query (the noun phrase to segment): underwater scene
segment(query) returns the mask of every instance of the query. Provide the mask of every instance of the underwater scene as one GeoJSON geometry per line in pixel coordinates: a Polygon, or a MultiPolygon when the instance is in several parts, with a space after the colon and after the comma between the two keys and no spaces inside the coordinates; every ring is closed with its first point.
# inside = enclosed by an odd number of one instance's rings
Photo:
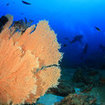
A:
{"type": "Polygon", "coordinates": [[[0,105],[105,105],[105,0],[0,0],[0,105]]]}

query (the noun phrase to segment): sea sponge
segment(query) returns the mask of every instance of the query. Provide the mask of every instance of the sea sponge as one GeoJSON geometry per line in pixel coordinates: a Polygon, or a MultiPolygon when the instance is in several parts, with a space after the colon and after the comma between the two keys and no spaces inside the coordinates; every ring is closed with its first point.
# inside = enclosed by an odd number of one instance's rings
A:
{"type": "Polygon", "coordinates": [[[47,21],[40,21],[37,25],[37,26],[34,32],[33,30],[35,26],[36,25],[34,25],[30,27],[21,35],[21,33],[17,32],[12,35],[11,33],[10,26],[11,25],[13,21],[13,17],[10,15],[5,15],[8,19],[8,21],[3,28],[2,32],[0,34],[0,104],[8,104],[12,103],[12,104],[31,103],[35,102],[40,96],[44,95],[48,88],[56,86],[58,84],[58,80],[60,77],[60,71],[59,62],[62,58],[62,54],[63,53],[59,52],[60,46],[57,41],[56,35],[53,30],[51,30],[49,26],[47,21]]]}

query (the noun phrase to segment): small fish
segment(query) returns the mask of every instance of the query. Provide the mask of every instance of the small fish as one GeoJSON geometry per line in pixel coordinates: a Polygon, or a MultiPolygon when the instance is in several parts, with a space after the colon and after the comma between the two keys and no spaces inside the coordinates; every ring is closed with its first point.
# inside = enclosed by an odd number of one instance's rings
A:
{"type": "Polygon", "coordinates": [[[64,43],[62,47],[67,47],[66,43],[65,45],[64,43]]]}
{"type": "Polygon", "coordinates": [[[6,6],[9,6],[9,3],[7,3],[6,6]]]}
{"type": "Polygon", "coordinates": [[[83,54],[86,54],[88,49],[88,43],[86,43],[83,49],[83,54]]]}
{"type": "Polygon", "coordinates": [[[87,55],[88,47],[88,43],[86,43],[83,49],[82,54],[80,57],[81,61],[84,57],[86,53],[87,55]]]}
{"type": "Polygon", "coordinates": [[[22,4],[23,3],[27,5],[31,5],[31,3],[27,2],[23,0],[22,0],[22,4]]]}
{"type": "Polygon", "coordinates": [[[84,35],[78,35],[74,37],[72,41],[70,41],[71,44],[76,42],[80,42],[81,44],[83,36],[84,35]]]}
{"type": "Polygon", "coordinates": [[[95,26],[95,29],[100,32],[101,30],[101,29],[95,26]]]}
{"type": "Polygon", "coordinates": [[[105,46],[101,44],[99,46],[104,53],[105,51],[105,46]]]}

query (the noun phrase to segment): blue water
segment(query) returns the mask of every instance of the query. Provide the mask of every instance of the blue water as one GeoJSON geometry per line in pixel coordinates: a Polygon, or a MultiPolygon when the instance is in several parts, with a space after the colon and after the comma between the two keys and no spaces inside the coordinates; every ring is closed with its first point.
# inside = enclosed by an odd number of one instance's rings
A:
{"type": "Polygon", "coordinates": [[[54,105],[54,103],[59,102],[65,97],[63,97],[50,94],[44,94],[46,95],[39,97],[41,98],[37,101],[36,105],[39,104],[50,105],[54,105]]]}
{"type": "Polygon", "coordinates": [[[21,0],[1,0],[0,3],[0,16],[7,14],[11,14],[14,16],[14,20],[24,19],[24,16],[25,18],[34,20],[34,23],[36,23],[40,21],[41,20],[48,20],[51,27],[55,32],[58,36],[58,41],[62,44],[66,43],[67,45],[67,47],[62,48],[61,51],[62,51],[66,54],[64,54],[63,63],[62,65],[68,67],[73,65],[84,64],[88,64],[90,60],[96,64],[92,64],[96,66],[97,64],[97,62],[102,62],[100,63],[101,65],[105,61],[103,56],[105,55],[101,50],[99,47],[99,44],[104,44],[105,46],[105,40],[104,42],[105,36],[105,0],[25,0],[30,3],[31,3],[31,5],[27,5],[22,3],[21,0]],[[66,40],[64,40],[64,37],[68,37],[71,41],[72,40],[74,36],[79,35],[77,34],[82,34],[83,36],[83,43],[82,45],[78,43],[71,44],[66,40]],[[83,60],[80,59],[81,53],[85,43],[88,43],[88,51],[83,60]],[[94,28],[95,26],[99,27],[101,30],[101,32],[99,32],[94,28]],[[7,7],[7,3],[9,4],[7,7]]]}

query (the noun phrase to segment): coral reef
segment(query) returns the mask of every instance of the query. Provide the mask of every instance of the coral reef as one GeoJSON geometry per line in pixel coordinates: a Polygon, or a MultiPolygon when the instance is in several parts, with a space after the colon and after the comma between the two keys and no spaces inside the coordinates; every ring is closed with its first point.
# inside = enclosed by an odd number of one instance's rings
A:
{"type": "Polygon", "coordinates": [[[82,68],[78,68],[75,72],[72,78],[72,83],[73,81],[72,85],[73,83],[74,87],[80,88],[81,92],[86,93],[92,90],[93,87],[96,87],[104,85],[103,79],[104,77],[102,79],[102,76],[99,70],[98,70],[91,68],[84,69],[82,68]]]}
{"type": "Polygon", "coordinates": [[[86,67],[82,68],[81,67],[77,68],[62,68],[61,74],[63,74],[59,80],[60,83],[59,83],[57,87],[53,87],[48,89],[47,93],[53,94],[59,96],[67,97],[69,94],[73,97],[72,98],[68,97],[68,99],[61,102],[56,105],[82,105],[80,102],[79,97],[85,104],[84,105],[88,104],[89,105],[91,104],[85,103],[87,102],[85,101],[89,99],[87,97],[86,100],[84,100],[84,97],[88,95],[89,97],[93,96],[96,100],[97,101],[93,100],[94,101],[95,101],[93,105],[100,105],[105,104],[105,93],[104,95],[105,91],[105,71],[98,69],[90,68],[86,67]],[[76,102],[78,99],[78,104],[76,102]],[[72,101],[73,99],[73,103],[72,101]]]}
{"type": "Polygon", "coordinates": [[[85,95],[80,94],[82,95],[80,95],[74,94],[70,94],[67,96],[60,102],[55,103],[54,105],[96,105],[96,98],[94,98],[93,96],[85,95]]]}
{"type": "Polygon", "coordinates": [[[0,104],[10,104],[10,103],[14,104],[18,104],[31,103],[36,102],[36,101],[40,96],[44,95],[47,90],[51,87],[55,87],[58,83],[58,79],[60,78],[60,71],[59,62],[62,58],[62,53],[59,52],[60,46],[57,41],[56,36],[56,35],[53,30],[51,30],[49,26],[47,21],[40,21],[37,25],[37,26],[34,32],[33,30],[35,26],[35,25],[32,26],[26,29],[24,33],[21,36],[21,33],[17,32],[15,32],[12,36],[10,29],[10,27],[13,22],[13,17],[10,15],[5,15],[8,19],[8,21],[3,27],[0,34],[0,104]]]}

